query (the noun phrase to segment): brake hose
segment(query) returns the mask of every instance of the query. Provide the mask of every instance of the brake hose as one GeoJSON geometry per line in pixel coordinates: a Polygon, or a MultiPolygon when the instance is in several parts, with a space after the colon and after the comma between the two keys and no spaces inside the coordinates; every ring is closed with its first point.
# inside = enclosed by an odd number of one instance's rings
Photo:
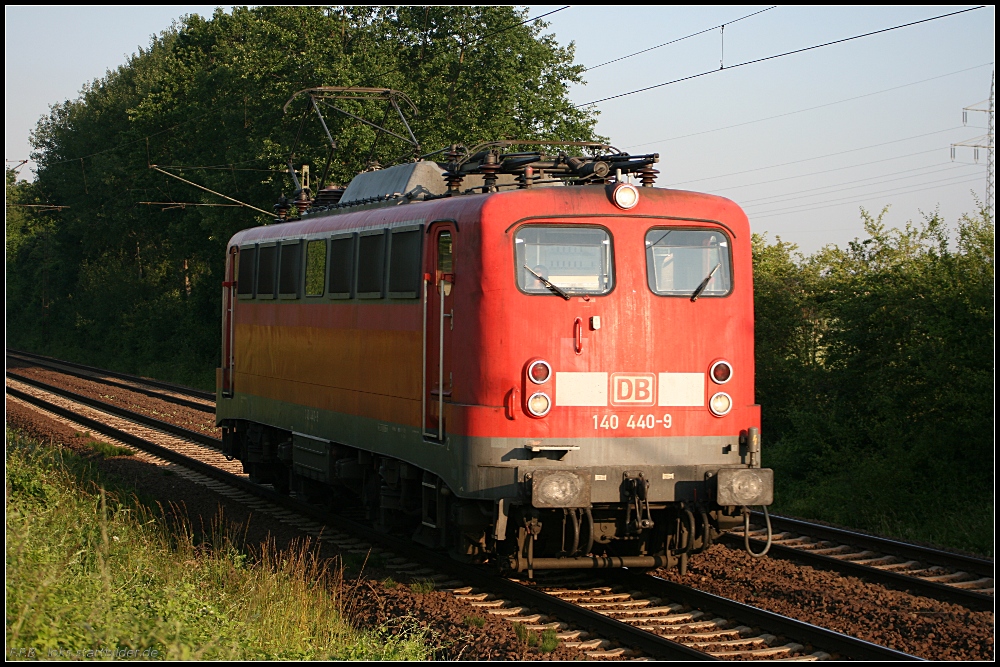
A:
{"type": "Polygon", "coordinates": [[[767,537],[765,546],[762,552],[758,553],[754,553],[751,548],[749,543],[750,525],[750,513],[748,508],[744,514],[744,543],[746,552],[753,558],[757,558],[765,556],[768,552],[772,543],[772,528],[768,512],[766,506],[761,506],[764,514],[766,526],[767,537]]]}

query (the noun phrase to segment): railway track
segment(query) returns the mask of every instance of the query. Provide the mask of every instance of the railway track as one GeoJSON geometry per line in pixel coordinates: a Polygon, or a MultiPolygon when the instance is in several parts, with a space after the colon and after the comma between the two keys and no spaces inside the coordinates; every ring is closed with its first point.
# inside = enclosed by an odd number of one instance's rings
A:
{"type": "MultiPolygon", "coordinates": [[[[959,604],[978,611],[992,610],[994,606],[994,565],[992,561],[779,516],[771,516],[773,532],[769,556],[794,560],[818,567],[868,579],[886,586],[910,591],[931,598],[959,604]]],[[[757,552],[763,547],[766,534],[762,515],[755,513],[749,536],[751,544],[757,552]]],[[[723,539],[734,546],[743,544],[743,532],[740,528],[725,535],[723,539]]]]}
{"type": "MultiPolygon", "coordinates": [[[[994,564],[989,560],[962,555],[779,516],[772,516],[773,535],[770,556],[803,562],[812,566],[858,577],[889,587],[904,590],[933,599],[959,604],[974,610],[993,610],[994,564]]],[[[9,357],[37,364],[61,372],[173,402],[189,401],[191,407],[208,412],[214,412],[214,396],[207,392],[121,373],[112,373],[96,368],[18,351],[7,351],[9,357]]],[[[765,533],[761,515],[755,514],[749,538],[755,550],[761,550],[765,533]]],[[[722,536],[722,540],[734,547],[742,544],[743,536],[741,528],[722,536]]],[[[214,438],[183,430],[173,432],[184,437],[202,437],[217,443],[214,438]]],[[[180,428],[165,422],[157,422],[151,426],[164,430],[180,428]]],[[[32,382],[29,378],[16,374],[21,381],[32,382]]]]}
{"type": "Polygon", "coordinates": [[[497,616],[533,632],[554,631],[565,646],[576,646],[592,658],[644,657],[662,659],[783,659],[810,661],[829,659],[899,660],[916,658],[907,654],[646,575],[624,571],[553,573],[525,582],[498,577],[482,568],[466,565],[392,535],[373,533],[369,525],[328,513],[295,497],[283,496],[268,488],[249,482],[239,463],[227,461],[218,450],[218,439],[162,422],[53,386],[8,372],[7,394],[74,424],[145,452],[152,462],[173,467],[184,477],[350,552],[378,555],[388,569],[415,580],[428,581],[482,613],[497,616]]]}
{"type": "Polygon", "coordinates": [[[143,394],[152,397],[205,412],[215,414],[215,393],[195,389],[181,385],[115,372],[26,352],[7,350],[5,356],[22,362],[26,362],[52,369],[62,373],[143,394]]]}

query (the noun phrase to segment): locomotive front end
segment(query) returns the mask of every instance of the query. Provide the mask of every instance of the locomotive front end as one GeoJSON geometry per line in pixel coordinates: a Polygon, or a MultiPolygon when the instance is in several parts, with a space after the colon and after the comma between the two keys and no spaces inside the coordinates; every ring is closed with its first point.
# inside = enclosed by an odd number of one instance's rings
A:
{"type": "Polygon", "coordinates": [[[491,416],[468,410],[467,481],[497,504],[488,535],[467,529],[466,552],[495,551],[512,570],[596,567],[686,567],[688,557],[707,548],[722,531],[740,523],[748,508],[772,503],[773,476],[760,462],[760,411],[753,399],[753,317],[749,230],[745,217],[735,204],[714,196],[629,186],[559,188],[494,196],[483,208],[483,304],[482,308],[483,386],[503,407],[491,416]]]}

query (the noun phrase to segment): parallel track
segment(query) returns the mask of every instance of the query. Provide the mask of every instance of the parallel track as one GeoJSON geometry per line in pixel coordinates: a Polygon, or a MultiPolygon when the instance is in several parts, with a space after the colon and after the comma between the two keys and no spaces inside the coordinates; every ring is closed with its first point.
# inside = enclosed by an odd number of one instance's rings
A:
{"type": "Polygon", "coordinates": [[[115,372],[26,352],[7,350],[6,356],[22,361],[26,361],[77,377],[128,390],[209,413],[215,413],[215,393],[127,374],[115,372]],[[116,382],[108,378],[117,378],[127,382],[116,382]]]}
{"type": "MultiPolygon", "coordinates": [[[[931,598],[962,605],[978,611],[992,610],[994,606],[994,563],[989,560],[963,555],[779,516],[772,516],[773,537],[769,556],[807,563],[813,566],[867,579],[889,587],[905,590],[931,598]]],[[[756,524],[751,525],[751,544],[757,552],[763,547],[765,534],[762,515],[755,513],[756,524]]],[[[743,533],[740,529],[724,536],[724,540],[734,546],[743,544],[743,533]]]]}
{"type": "MultiPolygon", "coordinates": [[[[153,428],[153,420],[143,415],[125,416],[129,411],[32,380],[29,392],[7,385],[8,394],[81,425],[183,467],[223,494],[248,498],[247,505],[278,508],[269,512],[337,545],[358,550],[393,550],[391,554],[382,553],[389,567],[437,582],[440,587],[481,610],[537,630],[556,629],[567,646],[578,646],[594,658],[643,655],[663,659],[765,658],[811,660],[831,658],[881,660],[916,659],[906,654],[768,612],[651,577],[627,572],[601,572],[594,586],[580,580],[598,576],[597,572],[560,574],[578,582],[570,589],[553,579],[524,583],[495,576],[482,568],[463,564],[396,536],[372,532],[371,526],[326,512],[293,497],[283,496],[231,471],[235,463],[216,465],[205,461],[220,453],[207,451],[220,441],[185,429],[181,437],[195,440],[190,446],[203,451],[193,457],[82,414],[36,393],[45,392],[153,428]]],[[[165,432],[180,435],[173,425],[165,432]]]]}

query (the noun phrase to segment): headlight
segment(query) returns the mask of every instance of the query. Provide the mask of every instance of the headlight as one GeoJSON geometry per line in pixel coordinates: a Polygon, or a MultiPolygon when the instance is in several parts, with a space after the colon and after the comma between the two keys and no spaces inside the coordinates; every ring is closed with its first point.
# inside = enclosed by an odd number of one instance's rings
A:
{"type": "Polygon", "coordinates": [[[590,507],[591,497],[590,480],[592,476],[591,471],[586,469],[566,470],[552,470],[541,469],[533,471],[531,498],[533,506],[537,508],[590,507]]]}
{"type": "Polygon", "coordinates": [[[551,377],[551,368],[548,363],[542,360],[539,360],[531,363],[528,369],[528,376],[531,381],[536,384],[543,384],[551,377]]]}
{"type": "Polygon", "coordinates": [[[633,185],[626,183],[619,183],[614,186],[612,193],[612,199],[615,205],[622,209],[627,210],[632,208],[638,203],[639,197],[639,192],[633,185]]]}
{"type": "Polygon", "coordinates": [[[531,414],[537,417],[543,417],[548,413],[551,407],[551,400],[544,392],[538,392],[529,397],[527,404],[528,409],[531,414]]]}
{"type": "Polygon", "coordinates": [[[712,366],[710,370],[710,375],[713,381],[719,384],[725,384],[732,378],[732,368],[728,362],[724,361],[717,361],[712,366]]]}
{"type": "Polygon", "coordinates": [[[717,501],[719,505],[732,506],[770,505],[773,501],[773,471],[769,469],[724,468],[717,473],[717,501]]]}
{"type": "Polygon", "coordinates": [[[712,396],[710,403],[710,411],[717,416],[723,416],[731,410],[732,406],[732,399],[727,393],[719,392],[712,396]]]}

